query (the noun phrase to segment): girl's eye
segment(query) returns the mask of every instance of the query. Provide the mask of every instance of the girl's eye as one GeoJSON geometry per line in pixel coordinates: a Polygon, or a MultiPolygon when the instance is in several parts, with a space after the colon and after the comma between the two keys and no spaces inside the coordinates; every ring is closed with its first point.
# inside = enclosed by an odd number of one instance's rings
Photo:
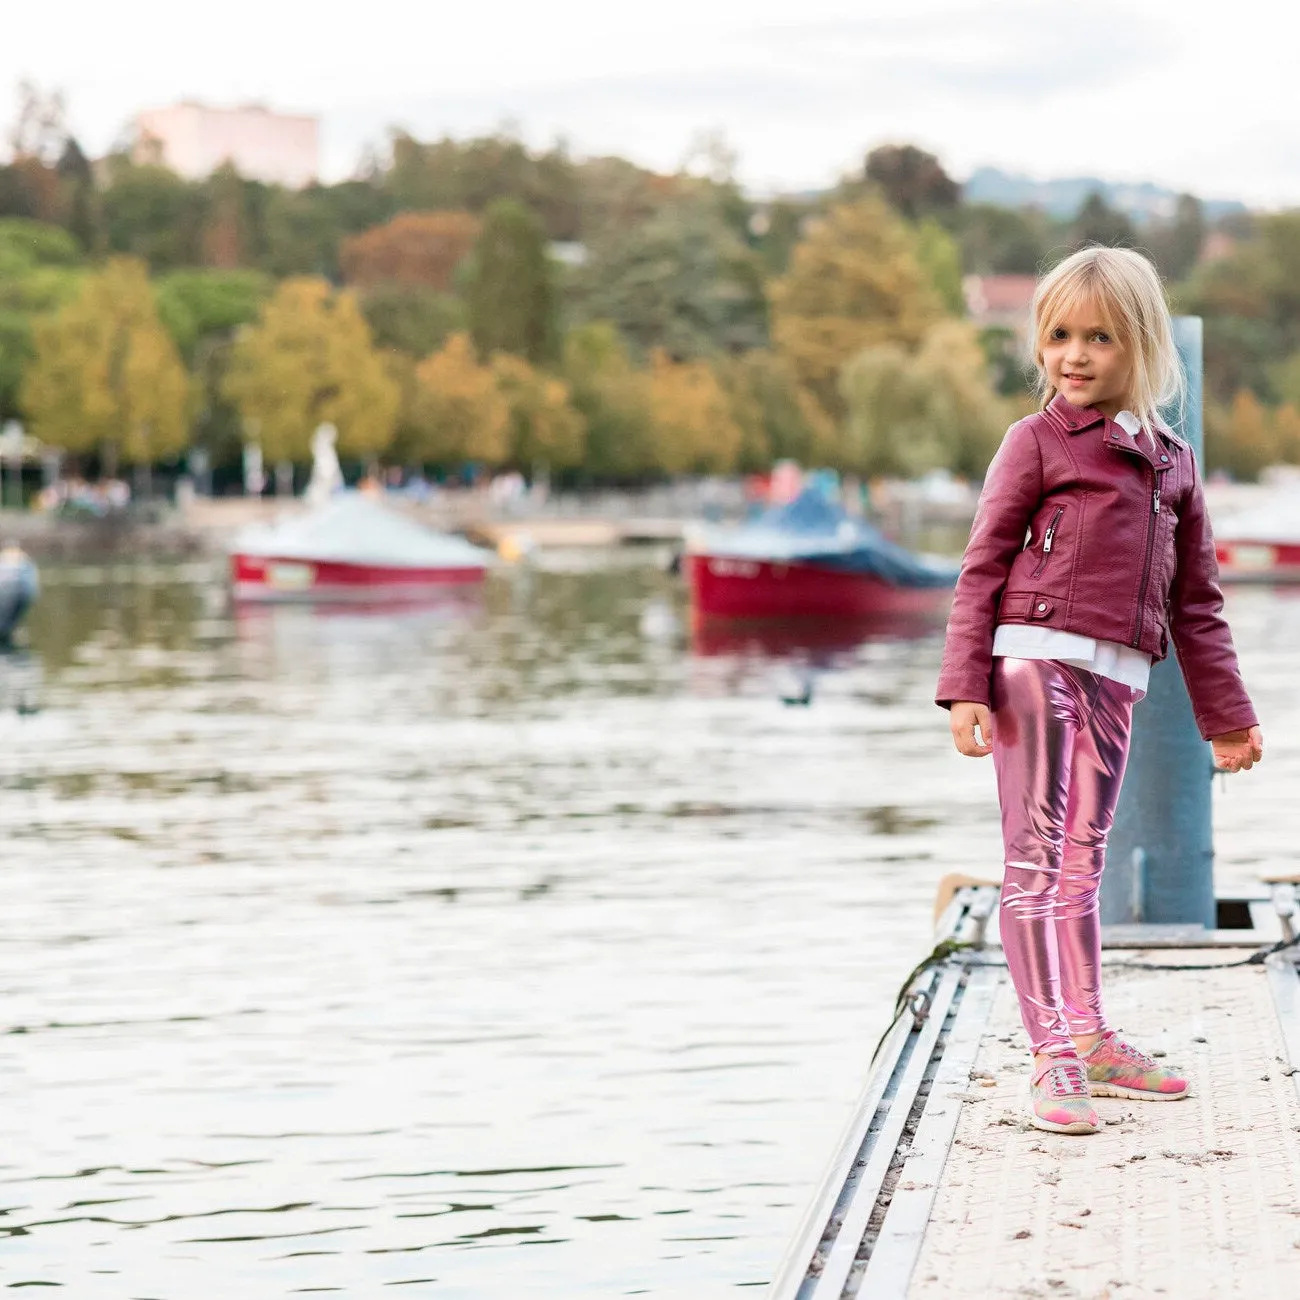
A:
{"type": "Polygon", "coordinates": [[[1110,337],[1105,331],[1098,331],[1094,333],[1093,337],[1097,342],[1105,344],[1112,342],[1110,337]]]}
{"type": "Polygon", "coordinates": [[[1063,340],[1067,337],[1067,333],[1062,327],[1057,327],[1051,331],[1050,338],[1055,341],[1059,341],[1063,340]]]}

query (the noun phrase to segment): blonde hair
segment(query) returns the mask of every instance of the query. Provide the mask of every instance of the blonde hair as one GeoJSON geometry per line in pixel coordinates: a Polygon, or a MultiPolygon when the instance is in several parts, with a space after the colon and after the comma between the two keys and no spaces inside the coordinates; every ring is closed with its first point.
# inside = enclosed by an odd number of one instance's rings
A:
{"type": "Polygon", "coordinates": [[[1040,280],[1033,299],[1031,333],[1033,356],[1044,408],[1058,392],[1049,382],[1042,360],[1042,347],[1051,331],[1074,310],[1090,304],[1102,318],[1096,322],[1110,332],[1131,363],[1131,377],[1127,404],[1148,431],[1155,426],[1160,406],[1172,404],[1180,410],[1185,393],[1186,381],[1174,342],[1168,302],[1157,271],[1146,257],[1132,249],[1091,246],[1070,255],[1040,280]]]}

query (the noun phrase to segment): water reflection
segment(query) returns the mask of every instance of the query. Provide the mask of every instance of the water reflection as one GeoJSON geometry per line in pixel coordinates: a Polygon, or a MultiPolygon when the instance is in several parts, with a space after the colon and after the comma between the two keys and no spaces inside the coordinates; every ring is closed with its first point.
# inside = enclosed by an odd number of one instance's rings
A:
{"type": "MultiPolygon", "coordinates": [[[[973,870],[998,860],[990,767],[957,760],[931,699],[938,637],[836,645],[809,709],[784,708],[770,688],[771,653],[646,635],[642,613],[654,600],[683,617],[681,586],[647,558],[580,554],[492,577],[471,608],[391,611],[232,610],[214,566],[51,570],[29,629],[44,675],[37,715],[0,715],[0,828],[7,842],[0,1125],[6,1269],[11,1283],[60,1285],[77,1297],[338,1294],[370,1300],[388,1286],[445,1300],[519,1293],[550,1300],[637,1294],[712,1300],[766,1282],[850,1106],[902,975],[925,945],[935,880],[958,863],[973,870]]],[[[1289,798],[1297,607],[1254,594],[1239,608],[1238,641],[1274,738],[1262,781],[1235,777],[1221,802],[1220,864],[1231,872],[1276,849],[1271,802],[1289,798]]]]}

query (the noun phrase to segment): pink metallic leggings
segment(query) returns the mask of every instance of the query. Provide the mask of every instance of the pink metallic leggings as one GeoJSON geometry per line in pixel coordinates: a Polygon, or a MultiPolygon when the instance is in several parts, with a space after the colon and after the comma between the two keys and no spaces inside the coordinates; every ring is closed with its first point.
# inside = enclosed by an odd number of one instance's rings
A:
{"type": "Polygon", "coordinates": [[[1128,755],[1133,693],[1126,685],[1056,661],[995,658],[992,682],[993,753],[1001,811],[1006,862],[999,921],[1004,952],[1034,1053],[1055,1054],[1074,1052],[1070,1034],[1087,1035],[1105,1030],[1100,984],[1100,932],[1098,894],[1106,847],[1128,755]]]}

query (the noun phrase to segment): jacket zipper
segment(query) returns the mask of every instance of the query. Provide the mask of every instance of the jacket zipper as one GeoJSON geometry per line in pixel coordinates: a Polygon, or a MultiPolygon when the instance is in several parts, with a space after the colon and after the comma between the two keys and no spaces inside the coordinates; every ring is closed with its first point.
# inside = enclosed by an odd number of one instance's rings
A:
{"type": "Polygon", "coordinates": [[[1031,576],[1036,577],[1042,573],[1046,566],[1054,541],[1056,531],[1064,512],[1064,508],[1057,508],[1045,532],[1042,547],[1042,558],[1031,576]]]}
{"type": "Polygon", "coordinates": [[[1139,590],[1136,615],[1131,643],[1134,648],[1139,648],[1145,598],[1149,584],[1151,564],[1154,545],[1156,524],[1160,509],[1161,497],[1158,474],[1153,469],[1152,478],[1152,511],[1148,519],[1148,532],[1144,568],[1139,590]]]}

